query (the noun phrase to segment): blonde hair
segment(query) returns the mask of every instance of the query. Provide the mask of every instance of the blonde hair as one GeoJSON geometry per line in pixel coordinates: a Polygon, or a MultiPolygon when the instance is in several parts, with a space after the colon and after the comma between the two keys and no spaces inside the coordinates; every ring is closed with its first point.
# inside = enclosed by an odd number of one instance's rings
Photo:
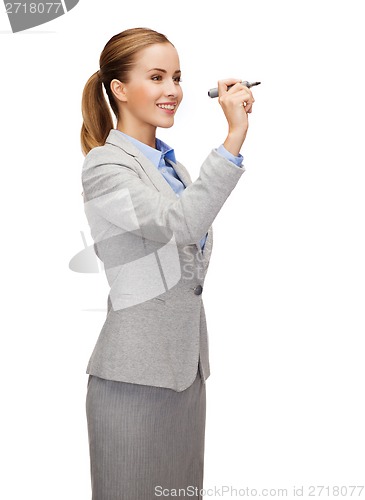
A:
{"type": "Polygon", "coordinates": [[[80,137],[82,151],[85,156],[94,147],[104,145],[107,137],[113,126],[113,122],[109,107],[105,99],[102,86],[104,86],[111,107],[118,120],[119,116],[118,106],[110,87],[110,82],[115,79],[128,83],[128,74],[135,62],[135,57],[138,52],[148,46],[158,43],[171,43],[166,36],[148,28],[132,28],[124,31],[112,37],[105,46],[100,56],[99,62],[100,70],[96,71],[87,81],[83,90],[81,107],[83,120],[80,137]]]}

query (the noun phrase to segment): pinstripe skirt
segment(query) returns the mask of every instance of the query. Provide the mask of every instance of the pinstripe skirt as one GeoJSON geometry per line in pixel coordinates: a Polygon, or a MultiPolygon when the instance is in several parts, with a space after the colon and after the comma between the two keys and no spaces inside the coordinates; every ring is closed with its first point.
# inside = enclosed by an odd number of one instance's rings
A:
{"type": "Polygon", "coordinates": [[[102,379],[93,375],[89,375],[86,400],[86,409],[89,444],[92,500],[149,500],[161,498],[187,498],[201,499],[200,491],[203,487],[204,448],[206,407],[206,388],[202,381],[198,369],[196,378],[192,385],[182,392],[177,392],[171,389],[102,379]]]}

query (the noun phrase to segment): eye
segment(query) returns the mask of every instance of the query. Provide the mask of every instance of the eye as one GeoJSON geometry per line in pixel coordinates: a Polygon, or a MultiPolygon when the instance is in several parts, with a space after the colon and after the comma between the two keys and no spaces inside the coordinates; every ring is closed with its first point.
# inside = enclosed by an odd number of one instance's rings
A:
{"type": "Polygon", "coordinates": [[[177,83],[181,83],[182,81],[181,76],[178,76],[174,78],[174,81],[177,83]]]}
{"type": "Polygon", "coordinates": [[[154,75],[156,76],[152,76],[151,79],[154,81],[158,81],[162,79],[161,75],[154,75]]]}

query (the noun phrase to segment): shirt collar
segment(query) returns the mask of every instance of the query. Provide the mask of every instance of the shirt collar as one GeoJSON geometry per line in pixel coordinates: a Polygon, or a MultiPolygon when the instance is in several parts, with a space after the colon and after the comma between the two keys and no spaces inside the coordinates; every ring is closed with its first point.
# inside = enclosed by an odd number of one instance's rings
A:
{"type": "Polygon", "coordinates": [[[156,149],[151,147],[132,137],[118,130],[118,132],[122,134],[136,146],[158,169],[162,156],[171,161],[176,162],[174,151],[171,147],[156,137],[156,149]]]}

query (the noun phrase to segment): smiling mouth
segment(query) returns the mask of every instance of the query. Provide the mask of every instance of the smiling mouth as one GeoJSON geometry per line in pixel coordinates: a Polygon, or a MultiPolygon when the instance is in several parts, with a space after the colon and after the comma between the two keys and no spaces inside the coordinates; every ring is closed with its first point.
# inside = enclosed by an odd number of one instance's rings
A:
{"type": "Polygon", "coordinates": [[[162,109],[165,109],[173,111],[176,107],[176,104],[157,104],[158,107],[162,109]]]}

